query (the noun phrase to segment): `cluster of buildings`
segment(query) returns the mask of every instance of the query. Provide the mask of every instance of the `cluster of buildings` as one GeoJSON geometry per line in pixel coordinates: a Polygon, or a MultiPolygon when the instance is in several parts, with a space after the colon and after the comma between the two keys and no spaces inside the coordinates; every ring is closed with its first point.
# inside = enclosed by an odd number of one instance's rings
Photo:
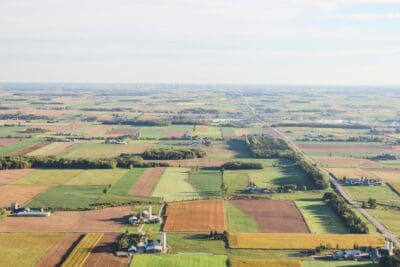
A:
{"type": "Polygon", "coordinates": [[[149,240],[143,235],[141,236],[140,241],[136,244],[131,244],[128,248],[128,253],[140,253],[138,254],[145,253],[161,253],[167,251],[166,235],[165,231],[161,233],[161,238],[160,243],[158,240],[152,239],[154,240],[149,240]]]}
{"type": "Polygon", "coordinates": [[[249,194],[271,194],[276,193],[276,191],[272,189],[258,187],[257,185],[253,184],[254,185],[250,185],[246,188],[246,192],[249,194]]]}
{"type": "Polygon", "coordinates": [[[344,177],[343,180],[343,184],[346,185],[366,186],[379,186],[383,185],[382,181],[379,179],[365,177],[357,178],[350,178],[344,177]]]}
{"type": "Polygon", "coordinates": [[[16,203],[12,203],[10,209],[12,216],[18,216],[23,217],[21,216],[28,217],[48,217],[52,214],[51,213],[43,210],[43,208],[39,210],[32,210],[28,208],[20,208],[18,203],[14,202],[16,203]]]}
{"type": "Polygon", "coordinates": [[[146,210],[144,210],[139,212],[134,216],[130,216],[128,219],[128,223],[132,225],[147,224],[155,224],[160,222],[160,220],[159,216],[153,215],[152,212],[152,206],[151,206],[146,210]]]}
{"type": "Polygon", "coordinates": [[[389,241],[386,244],[386,248],[384,249],[379,249],[377,248],[364,251],[357,249],[336,251],[330,255],[333,260],[354,260],[358,261],[367,260],[371,260],[374,262],[379,262],[379,261],[381,257],[389,255],[393,255],[393,243],[389,241]]]}

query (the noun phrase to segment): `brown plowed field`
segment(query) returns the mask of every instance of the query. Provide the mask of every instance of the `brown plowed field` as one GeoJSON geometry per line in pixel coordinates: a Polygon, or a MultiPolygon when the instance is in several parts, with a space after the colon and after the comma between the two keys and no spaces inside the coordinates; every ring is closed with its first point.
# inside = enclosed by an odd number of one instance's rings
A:
{"type": "Polygon", "coordinates": [[[33,169],[13,169],[9,170],[0,170],[0,184],[8,184],[26,175],[27,175],[33,171],[33,169]]]}
{"type": "Polygon", "coordinates": [[[14,153],[12,153],[12,156],[24,156],[29,153],[41,148],[48,145],[52,143],[53,142],[41,142],[32,146],[25,148],[14,153]]]}
{"type": "Polygon", "coordinates": [[[270,200],[246,200],[231,200],[232,204],[254,219],[259,225],[261,232],[268,233],[309,233],[308,228],[300,212],[292,201],[270,200]]]}
{"type": "Polygon", "coordinates": [[[167,131],[164,135],[163,137],[166,138],[178,137],[182,137],[184,135],[185,131],[167,131]]]}
{"type": "Polygon", "coordinates": [[[220,159],[200,158],[196,158],[198,159],[178,160],[161,160],[159,161],[155,160],[151,160],[149,161],[158,162],[164,162],[169,164],[170,166],[175,167],[193,167],[197,166],[202,167],[218,167],[225,163],[232,161],[232,159],[220,159]]]}
{"type": "Polygon", "coordinates": [[[22,205],[28,202],[35,196],[42,192],[47,190],[52,186],[48,185],[19,185],[7,184],[9,185],[0,186],[0,207],[9,207],[12,202],[17,202],[22,205]]]}
{"type": "Polygon", "coordinates": [[[0,138],[0,148],[3,147],[4,147],[15,144],[21,141],[21,139],[19,138],[0,138]]]}
{"type": "Polygon", "coordinates": [[[48,156],[55,156],[69,148],[76,144],[75,142],[65,142],[52,149],[46,151],[41,155],[48,156]]]}
{"type": "Polygon", "coordinates": [[[204,132],[208,131],[208,125],[196,125],[195,128],[195,130],[200,132],[204,132]]]}
{"type": "Polygon", "coordinates": [[[90,135],[94,135],[98,134],[99,135],[103,135],[109,130],[110,126],[108,125],[97,125],[93,127],[92,127],[87,130],[86,130],[85,134],[90,135]]]}
{"type": "Polygon", "coordinates": [[[354,164],[361,165],[376,165],[377,163],[371,160],[358,158],[344,157],[313,157],[314,160],[319,163],[326,164],[337,164],[350,165],[354,164]]]}
{"type": "Polygon", "coordinates": [[[102,238],[97,244],[91,252],[89,256],[85,262],[83,266],[90,267],[94,266],[99,267],[123,267],[128,266],[128,261],[129,261],[128,257],[118,257],[114,255],[120,234],[118,233],[105,233],[102,238]]]}
{"type": "Polygon", "coordinates": [[[132,212],[129,207],[115,207],[113,208],[107,208],[99,210],[81,211],[68,211],[56,212],[49,217],[9,217],[0,221],[0,231],[17,232],[23,231],[28,232],[62,232],[66,231],[85,232],[111,232],[109,231],[119,232],[120,227],[124,225],[125,217],[129,216],[132,212]]]}
{"type": "Polygon", "coordinates": [[[169,232],[204,232],[215,231],[222,232],[226,229],[224,208],[224,204],[223,200],[199,200],[195,201],[186,201],[169,203],[167,207],[166,216],[166,222],[164,226],[164,231],[169,232]]]}
{"type": "Polygon", "coordinates": [[[300,149],[306,152],[318,152],[333,153],[348,152],[381,153],[394,153],[400,151],[400,146],[392,146],[370,145],[355,145],[343,144],[345,145],[337,144],[299,144],[300,149]]]}
{"type": "Polygon", "coordinates": [[[150,196],[150,195],[158,181],[161,176],[165,170],[166,169],[161,167],[159,168],[148,168],[136,182],[133,187],[129,193],[130,195],[135,196],[150,196]]]}
{"type": "Polygon", "coordinates": [[[55,245],[54,245],[40,261],[36,266],[37,267],[60,266],[61,266],[62,262],[65,260],[68,255],[83,236],[83,234],[75,233],[68,233],[64,235],[64,237],[55,245]]]}

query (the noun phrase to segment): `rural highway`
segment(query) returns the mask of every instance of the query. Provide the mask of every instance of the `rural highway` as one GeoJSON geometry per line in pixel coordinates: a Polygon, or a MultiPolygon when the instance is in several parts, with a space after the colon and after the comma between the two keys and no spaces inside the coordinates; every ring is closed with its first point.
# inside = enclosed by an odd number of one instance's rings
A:
{"type": "MultiPolygon", "coordinates": [[[[376,227],[376,228],[384,237],[393,242],[394,245],[398,248],[400,248],[400,243],[395,234],[393,234],[382,224],[374,217],[368,213],[365,209],[362,208],[360,204],[353,200],[351,196],[346,192],[342,186],[336,179],[333,175],[326,170],[320,166],[316,165],[320,171],[329,177],[330,181],[334,186],[342,197],[353,207],[357,210],[372,224],[376,227]]],[[[314,161],[303,152],[292,140],[282,133],[276,129],[272,127],[270,127],[273,131],[288,143],[294,150],[303,155],[304,159],[308,161],[309,163],[314,164],[314,161]]],[[[246,97],[239,91],[247,106],[253,115],[256,120],[262,122],[267,123],[260,118],[257,114],[254,109],[251,105],[246,97]]]]}

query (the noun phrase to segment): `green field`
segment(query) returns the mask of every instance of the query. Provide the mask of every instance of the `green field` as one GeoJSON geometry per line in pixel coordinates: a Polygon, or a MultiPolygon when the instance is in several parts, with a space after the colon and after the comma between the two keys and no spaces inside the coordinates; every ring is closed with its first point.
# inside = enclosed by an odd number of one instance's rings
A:
{"type": "Polygon", "coordinates": [[[172,233],[167,236],[168,243],[172,248],[171,253],[177,254],[182,253],[188,253],[192,252],[201,253],[210,253],[218,255],[224,255],[227,253],[224,242],[222,241],[210,239],[209,234],[187,233],[172,233]]]}
{"type": "Polygon", "coordinates": [[[81,185],[59,185],[35,197],[27,206],[33,208],[42,208],[71,209],[75,210],[80,209],[86,209],[90,208],[90,205],[96,203],[97,200],[102,196],[105,186],[99,185],[89,185],[85,186],[81,185]]]}
{"type": "Polygon", "coordinates": [[[221,183],[222,179],[220,170],[209,170],[201,167],[198,171],[196,171],[190,176],[189,181],[194,187],[197,191],[201,197],[217,197],[222,195],[221,188],[221,183]]]}
{"type": "Polygon", "coordinates": [[[115,183],[120,178],[125,175],[128,171],[128,169],[121,169],[115,168],[117,169],[104,169],[90,170],[86,170],[80,173],[75,177],[71,180],[66,183],[68,185],[111,185],[115,183]]]}
{"type": "Polygon", "coordinates": [[[40,156],[47,151],[48,151],[55,148],[61,144],[63,144],[59,142],[55,142],[50,144],[35,150],[27,154],[27,156],[40,156]]]}
{"type": "Polygon", "coordinates": [[[5,156],[19,151],[25,148],[32,146],[37,143],[43,141],[35,138],[32,139],[25,139],[22,141],[12,145],[0,148],[0,156],[5,156]]]}
{"type": "Polygon", "coordinates": [[[109,194],[122,195],[128,195],[129,192],[136,182],[144,172],[147,169],[143,168],[133,168],[135,169],[131,169],[122,176],[111,188],[109,194]]]}
{"type": "Polygon", "coordinates": [[[371,209],[367,211],[380,221],[384,225],[393,233],[400,236],[400,210],[390,209],[371,209]]]}
{"type": "Polygon", "coordinates": [[[87,170],[75,169],[38,169],[18,180],[14,184],[47,184],[51,185],[56,184],[64,184],[71,180],[75,177],[84,172],[88,172],[87,170]]]}
{"type": "Polygon", "coordinates": [[[347,229],[339,217],[335,213],[327,204],[322,201],[296,201],[297,206],[301,212],[312,234],[313,233],[320,233],[324,234],[326,233],[337,234],[348,233],[347,229]]]}
{"type": "Polygon", "coordinates": [[[189,172],[190,170],[187,168],[167,168],[161,177],[152,194],[153,197],[161,197],[168,201],[175,201],[187,199],[194,199],[199,198],[199,195],[194,187],[188,182],[189,172]]]}
{"type": "Polygon", "coordinates": [[[226,219],[228,227],[229,232],[233,232],[240,233],[244,232],[249,233],[255,233],[259,232],[259,227],[256,221],[241,210],[228,201],[225,201],[225,205],[226,219]]]}
{"type": "Polygon", "coordinates": [[[227,256],[217,255],[209,256],[211,255],[169,255],[144,254],[135,256],[130,266],[133,267],[207,267],[228,267],[228,260],[227,256]]]}
{"type": "Polygon", "coordinates": [[[118,145],[112,144],[90,143],[80,143],[82,144],[77,144],[72,147],[69,149],[57,155],[57,157],[74,158],[98,158],[109,157],[114,156],[114,152],[118,145]]]}
{"type": "Polygon", "coordinates": [[[400,206],[400,196],[395,193],[392,189],[385,185],[386,186],[348,186],[344,187],[347,192],[357,201],[366,201],[370,198],[376,199],[378,203],[381,203],[389,205],[395,204],[394,205],[400,206]]]}
{"type": "Polygon", "coordinates": [[[39,261],[46,253],[49,249],[53,246],[62,238],[64,234],[60,233],[0,233],[0,266],[25,266],[23,267],[32,266],[36,266],[39,261]]]}

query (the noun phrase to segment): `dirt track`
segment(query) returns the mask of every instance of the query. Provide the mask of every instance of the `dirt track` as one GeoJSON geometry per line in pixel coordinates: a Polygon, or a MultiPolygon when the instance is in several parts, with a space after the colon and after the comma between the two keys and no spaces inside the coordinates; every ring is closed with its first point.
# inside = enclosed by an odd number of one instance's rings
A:
{"type": "Polygon", "coordinates": [[[165,168],[148,168],[136,182],[134,186],[129,193],[130,195],[135,196],[149,196],[153,190],[159,179],[165,170],[165,168]]]}
{"type": "Polygon", "coordinates": [[[254,219],[260,227],[261,232],[270,233],[309,233],[308,228],[300,212],[292,201],[270,200],[246,200],[231,200],[232,204],[240,209],[254,219]]]}

